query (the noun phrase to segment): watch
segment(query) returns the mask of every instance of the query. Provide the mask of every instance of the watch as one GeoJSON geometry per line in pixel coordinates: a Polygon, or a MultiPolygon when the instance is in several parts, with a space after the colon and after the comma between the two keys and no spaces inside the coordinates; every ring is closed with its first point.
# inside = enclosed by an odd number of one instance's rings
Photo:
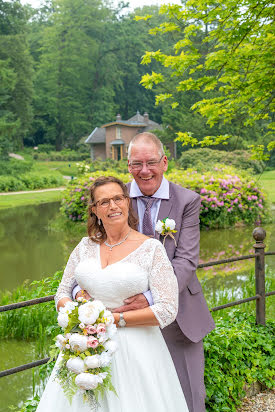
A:
{"type": "Polygon", "coordinates": [[[126,322],[124,318],[123,313],[120,313],[120,317],[118,322],[118,326],[120,327],[124,327],[126,326],[126,322]]]}

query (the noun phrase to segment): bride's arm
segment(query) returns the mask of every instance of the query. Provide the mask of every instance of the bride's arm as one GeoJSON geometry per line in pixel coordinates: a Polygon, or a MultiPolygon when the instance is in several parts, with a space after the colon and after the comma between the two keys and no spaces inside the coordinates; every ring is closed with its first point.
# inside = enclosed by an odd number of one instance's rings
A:
{"type": "MultiPolygon", "coordinates": [[[[163,245],[160,243],[156,246],[149,276],[149,287],[153,296],[154,304],[152,306],[142,309],[128,311],[123,313],[124,318],[126,322],[126,326],[154,326],[158,325],[162,328],[168,325],[174,321],[176,317],[178,309],[178,285],[176,277],[163,245]]],[[[116,324],[119,320],[119,313],[113,313],[116,324]]]]}
{"type": "Polygon", "coordinates": [[[64,306],[67,301],[72,301],[71,291],[75,281],[74,275],[76,266],[80,261],[80,249],[85,246],[83,244],[83,239],[75,248],[71,254],[69,258],[63,274],[63,276],[56,293],[55,297],[55,301],[57,310],[64,306]]]}

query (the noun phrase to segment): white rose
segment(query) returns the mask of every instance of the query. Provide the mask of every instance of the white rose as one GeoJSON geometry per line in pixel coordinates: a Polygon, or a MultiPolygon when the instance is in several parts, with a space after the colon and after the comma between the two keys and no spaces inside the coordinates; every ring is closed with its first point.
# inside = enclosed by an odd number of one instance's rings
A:
{"type": "Polygon", "coordinates": [[[112,340],[107,341],[104,345],[106,351],[107,350],[110,354],[114,353],[117,349],[118,346],[116,342],[112,340]]]}
{"type": "Polygon", "coordinates": [[[91,356],[87,356],[84,361],[86,367],[89,369],[97,368],[101,366],[100,355],[93,355],[91,356]]]}
{"type": "Polygon", "coordinates": [[[111,311],[107,310],[105,310],[103,316],[106,320],[105,319],[105,324],[108,326],[114,323],[114,318],[111,311]]]}
{"type": "Polygon", "coordinates": [[[167,218],[165,222],[165,228],[168,230],[174,230],[176,225],[174,220],[173,219],[169,219],[167,218]]]}
{"type": "Polygon", "coordinates": [[[69,343],[72,351],[79,352],[77,351],[84,352],[87,348],[87,337],[79,334],[77,333],[73,333],[75,334],[72,334],[69,340],[69,343]]]}
{"type": "Polygon", "coordinates": [[[95,300],[92,302],[94,306],[98,309],[99,313],[100,313],[100,312],[105,310],[105,307],[102,302],[98,300],[95,300]]]}
{"type": "Polygon", "coordinates": [[[117,328],[115,324],[112,324],[108,326],[107,329],[107,334],[108,338],[112,339],[111,338],[117,333],[117,328]]]}
{"type": "Polygon", "coordinates": [[[80,389],[86,390],[90,390],[94,389],[98,386],[99,380],[99,378],[95,375],[88,373],[80,373],[80,374],[76,376],[75,383],[80,389]]]}
{"type": "Polygon", "coordinates": [[[57,345],[58,347],[63,346],[63,348],[66,344],[67,339],[63,337],[65,336],[62,335],[60,334],[56,336],[56,342],[60,345],[57,345]]]}
{"type": "Polygon", "coordinates": [[[81,323],[83,323],[87,325],[93,325],[96,321],[99,315],[99,310],[97,306],[98,305],[94,305],[94,302],[90,302],[90,301],[86,303],[79,307],[78,312],[78,319],[79,319],[81,323]]]}
{"type": "Polygon", "coordinates": [[[163,222],[159,220],[158,220],[155,226],[155,231],[159,232],[157,233],[162,233],[162,232],[164,228],[163,222]]]}
{"type": "Polygon", "coordinates": [[[69,319],[67,313],[59,313],[58,316],[57,321],[60,327],[62,327],[64,330],[68,325],[69,319]]]}
{"type": "Polygon", "coordinates": [[[105,367],[109,365],[111,361],[111,355],[109,353],[105,352],[103,352],[100,356],[100,362],[102,367],[105,367]]]}
{"type": "Polygon", "coordinates": [[[84,362],[80,357],[75,357],[77,358],[71,358],[67,361],[66,365],[69,370],[74,373],[79,374],[85,371],[86,370],[84,362]]]}
{"type": "Polygon", "coordinates": [[[72,312],[77,305],[78,307],[78,303],[76,302],[71,301],[67,301],[64,306],[60,308],[59,312],[62,313],[66,313],[68,314],[72,312]]]}

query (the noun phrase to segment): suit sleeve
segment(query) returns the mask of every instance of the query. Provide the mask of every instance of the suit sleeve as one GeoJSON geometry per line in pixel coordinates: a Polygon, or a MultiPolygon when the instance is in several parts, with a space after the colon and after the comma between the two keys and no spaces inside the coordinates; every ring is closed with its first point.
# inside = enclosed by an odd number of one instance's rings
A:
{"type": "Polygon", "coordinates": [[[200,235],[199,218],[201,201],[200,196],[196,194],[186,206],[183,212],[181,226],[174,257],[171,262],[178,281],[179,292],[182,292],[187,286],[195,274],[199,258],[199,247],[200,235]]]}

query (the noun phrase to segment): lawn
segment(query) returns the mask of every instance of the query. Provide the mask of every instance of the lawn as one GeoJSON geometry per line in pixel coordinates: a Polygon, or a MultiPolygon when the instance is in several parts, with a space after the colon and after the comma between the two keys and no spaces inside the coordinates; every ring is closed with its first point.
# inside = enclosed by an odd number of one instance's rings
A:
{"type": "Polygon", "coordinates": [[[33,171],[42,172],[49,172],[53,173],[54,172],[59,173],[64,176],[76,176],[78,175],[78,171],[76,166],[77,165],[75,164],[80,162],[66,161],[34,161],[33,171]]]}
{"type": "Polygon", "coordinates": [[[0,210],[9,208],[14,207],[22,206],[39,204],[43,203],[56,202],[61,201],[62,197],[62,190],[55,190],[57,191],[36,192],[20,194],[16,194],[2,195],[0,197],[0,210]]]}
{"type": "Polygon", "coordinates": [[[257,182],[259,182],[268,195],[268,197],[271,203],[275,204],[275,170],[271,170],[273,171],[268,171],[264,172],[260,175],[256,176],[257,182]]]}

